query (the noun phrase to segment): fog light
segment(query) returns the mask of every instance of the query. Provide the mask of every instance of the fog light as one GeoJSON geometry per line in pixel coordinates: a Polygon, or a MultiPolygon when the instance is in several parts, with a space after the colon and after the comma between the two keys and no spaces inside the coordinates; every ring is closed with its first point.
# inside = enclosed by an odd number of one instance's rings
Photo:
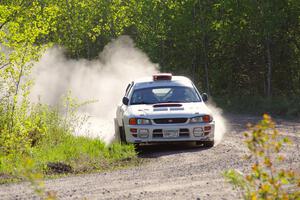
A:
{"type": "Polygon", "coordinates": [[[137,129],[133,128],[131,128],[130,131],[132,133],[137,133],[137,129]]]}
{"type": "Polygon", "coordinates": [[[210,132],[205,132],[204,134],[205,136],[209,135],[210,132]]]}
{"type": "Polygon", "coordinates": [[[204,129],[206,131],[210,131],[211,130],[211,126],[205,126],[204,129]]]}
{"type": "Polygon", "coordinates": [[[194,128],[193,133],[195,137],[199,137],[202,136],[203,132],[203,129],[200,127],[196,128],[194,128]]]}
{"type": "Polygon", "coordinates": [[[149,136],[149,130],[147,129],[140,129],[139,132],[139,137],[144,138],[148,138],[149,136]]]}

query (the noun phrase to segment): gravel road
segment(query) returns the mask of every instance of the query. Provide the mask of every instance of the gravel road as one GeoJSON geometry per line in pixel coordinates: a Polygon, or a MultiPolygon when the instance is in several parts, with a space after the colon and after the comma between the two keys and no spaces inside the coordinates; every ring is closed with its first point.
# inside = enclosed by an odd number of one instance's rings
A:
{"type": "MultiPolygon", "coordinates": [[[[174,200],[179,199],[229,199],[238,199],[238,191],[233,190],[231,186],[226,182],[222,176],[222,172],[229,168],[237,169],[243,172],[251,165],[248,161],[243,160],[243,156],[247,151],[242,141],[246,123],[249,122],[256,123],[260,118],[258,117],[239,115],[226,115],[230,128],[223,140],[220,144],[210,149],[200,148],[190,144],[157,145],[144,147],[141,156],[147,161],[143,164],[132,168],[109,172],[99,173],[55,179],[46,181],[46,186],[47,190],[56,191],[57,195],[59,199],[158,199],[170,199],[174,200]]],[[[279,129],[292,138],[293,142],[293,146],[284,150],[288,158],[285,165],[299,170],[300,166],[300,155],[299,151],[300,139],[300,121],[292,121],[277,119],[279,129]]],[[[0,199],[38,199],[32,192],[28,183],[0,185],[0,199]]]]}

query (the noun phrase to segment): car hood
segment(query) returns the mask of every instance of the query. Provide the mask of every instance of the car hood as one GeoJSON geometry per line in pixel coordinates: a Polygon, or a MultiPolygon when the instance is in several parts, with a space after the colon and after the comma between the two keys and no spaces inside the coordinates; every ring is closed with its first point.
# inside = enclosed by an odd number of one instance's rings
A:
{"type": "Polygon", "coordinates": [[[127,116],[143,117],[152,119],[154,118],[175,117],[191,117],[206,114],[211,114],[211,112],[205,104],[206,103],[200,102],[196,102],[198,103],[172,103],[168,104],[142,105],[132,105],[128,106],[126,113],[127,116]]]}

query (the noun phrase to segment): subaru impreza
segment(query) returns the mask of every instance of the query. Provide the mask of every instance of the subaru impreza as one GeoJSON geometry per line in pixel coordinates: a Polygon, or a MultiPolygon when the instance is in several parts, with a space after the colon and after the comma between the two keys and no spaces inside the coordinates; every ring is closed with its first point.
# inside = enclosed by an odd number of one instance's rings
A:
{"type": "Polygon", "coordinates": [[[195,142],[198,144],[202,144],[207,147],[212,147],[214,144],[214,138],[215,122],[211,112],[205,103],[208,98],[207,94],[199,92],[191,80],[183,76],[172,76],[172,74],[165,73],[163,74],[156,74],[151,77],[142,78],[129,83],[126,89],[122,102],[118,106],[116,114],[115,123],[116,134],[118,135],[122,143],[132,143],[137,145],[145,143],[183,142],[195,142]]]}

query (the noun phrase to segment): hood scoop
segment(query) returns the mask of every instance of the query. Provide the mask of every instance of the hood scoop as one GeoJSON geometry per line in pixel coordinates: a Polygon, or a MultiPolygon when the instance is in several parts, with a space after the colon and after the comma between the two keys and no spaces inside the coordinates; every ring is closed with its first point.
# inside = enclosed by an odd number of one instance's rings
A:
{"type": "Polygon", "coordinates": [[[167,107],[182,107],[182,104],[174,103],[159,103],[161,104],[157,104],[153,105],[154,108],[167,107]]]}

